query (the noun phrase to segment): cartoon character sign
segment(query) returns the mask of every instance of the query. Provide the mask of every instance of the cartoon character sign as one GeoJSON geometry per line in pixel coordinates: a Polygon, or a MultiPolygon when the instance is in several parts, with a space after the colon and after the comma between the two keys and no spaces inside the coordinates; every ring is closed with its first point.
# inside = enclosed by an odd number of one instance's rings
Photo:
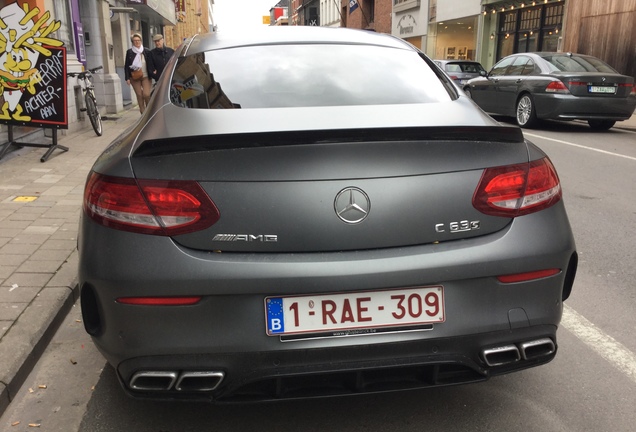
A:
{"type": "Polygon", "coordinates": [[[48,36],[60,27],[61,23],[54,20],[47,24],[50,18],[50,14],[47,10],[41,17],[37,18],[40,12],[37,7],[29,11],[29,5],[25,3],[20,7],[17,2],[4,7],[0,11],[0,84],[4,101],[0,107],[0,121],[14,120],[25,122],[31,121],[31,117],[25,114],[21,101],[25,91],[32,95],[36,93],[35,85],[43,80],[36,66],[40,55],[49,57],[53,54],[46,46],[59,47],[64,44],[60,41],[48,36]]]}

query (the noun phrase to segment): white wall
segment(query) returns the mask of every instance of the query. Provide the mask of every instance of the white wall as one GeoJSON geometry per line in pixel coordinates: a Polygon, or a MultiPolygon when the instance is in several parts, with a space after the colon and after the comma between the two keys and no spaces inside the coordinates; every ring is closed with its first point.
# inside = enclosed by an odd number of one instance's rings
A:
{"type": "Polygon", "coordinates": [[[437,0],[437,11],[436,22],[442,22],[446,20],[471,16],[477,15],[481,13],[481,4],[480,0],[437,0]]]}

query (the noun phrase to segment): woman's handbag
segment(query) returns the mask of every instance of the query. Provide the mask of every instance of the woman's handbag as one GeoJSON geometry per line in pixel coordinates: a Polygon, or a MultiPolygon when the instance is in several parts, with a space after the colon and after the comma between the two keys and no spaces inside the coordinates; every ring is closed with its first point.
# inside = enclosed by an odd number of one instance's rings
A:
{"type": "Polygon", "coordinates": [[[140,69],[136,69],[138,70],[132,70],[131,73],[131,79],[135,81],[141,80],[143,77],[143,71],[140,69]]]}

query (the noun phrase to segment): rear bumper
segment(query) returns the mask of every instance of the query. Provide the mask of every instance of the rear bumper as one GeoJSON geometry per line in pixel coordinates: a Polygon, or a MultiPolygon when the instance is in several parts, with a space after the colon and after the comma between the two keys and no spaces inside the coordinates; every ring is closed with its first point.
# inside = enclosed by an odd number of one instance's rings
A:
{"type": "MultiPolygon", "coordinates": [[[[506,229],[490,235],[445,243],[365,251],[306,254],[272,254],[216,253],[187,250],[165,237],[145,236],[112,230],[84,219],[80,225],[80,255],[79,274],[84,322],[97,347],[116,369],[127,388],[133,375],[140,371],[199,371],[224,372],[224,384],[204,397],[224,397],[259,382],[268,387],[280,376],[329,375],[343,373],[347,382],[359,372],[393,368],[398,373],[427,375],[442,367],[442,376],[457,370],[458,379],[433,379],[436,385],[484,379],[494,373],[521,369],[549,361],[554,354],[530,361],[511,361],[509,365],[489,367],[482,354],[484,349],[549,337],[556,344],[555,334],[562,315],[562,301],[569,294],[575,271],[575,244],[562,202],[546,210],[513,220],[506,229]],[[412,331],[282,342],[279,337],[265,335],[265,296],[364,291],[429,285],[443,285],[447,320],[426,331],[412,331]],[[201,302],[191,306],[139,306],[116,303],[118,296],[203,296],[201,302]],[[561,272],[553,276],[526,282],[503,284],[495,276],[559,267],[561,272]]],[[[169,397],[192,397],[179,391],[170,393],[169,397]]],[[[415,386],[423,386],[432,381],[427,378],[415,386]]]]}
{"type": "Polygon", "coordinates": [[[480,382],[494,376],[541,365],[550,362],[556,355],[556,326],[536,326],[527,328],[475,336],[447,338],[378,345],[368,344],[355,347],[251,353],[228,353],[221,355],[193,355],[142,357],[123,361],[117,369],[118,379],[128,394],[137,398],[201,400],[220,402],[246,402],[347,395],[408,390],[480,382]],[[501,357],[502,363],[492,367],[484,364],[484,352],[502,347],[513,347],[521,351],[523,342],[549,340],[553,349],[531,352],[526,355],[501,357]],[[145,372],[173,372],[176,380],[171,382],[159,379],[155,381],[158,386],[170,385],[160,390],[151,388],[135,389],[131,384],[143,382],[138,377],[145,372]],[[197,373],[220,373],[217,382],[205,378],[198,381],[190,380],[188,386],[178,386],[182,376],[193,376],[197,373]]]}
{"type": "Polygon", "coordinates": [[[541,119],[564,120],[613,120],[618,121],[625,120],[631,117],[636,107],[636,97],[631,96],[627,98],[619,99],[614,99],[598,97],[583,97],[568,95],[538,94],[533,96],[536,104],[537,117],[541,119]]]}

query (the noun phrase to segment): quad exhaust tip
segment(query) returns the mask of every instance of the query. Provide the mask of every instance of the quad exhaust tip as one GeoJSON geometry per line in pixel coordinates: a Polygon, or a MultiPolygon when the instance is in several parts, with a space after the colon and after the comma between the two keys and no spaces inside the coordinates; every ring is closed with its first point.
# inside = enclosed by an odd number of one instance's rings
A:
{"type": "Polygon", "coordinates": [[[529,360],[537,358],[544,357],[550,355],[554,353],[556,349],[554,342],[549,338],[544,338],[533,341],[525,342],[520,345],[521,351],[522,356],[524,360],[529,360]]]}
{"type": "Polygon", "coordinates": [[[130,387],[135,390],[144,391],[167,391],[173,386],[177,379],[177,372],[155,371],[141,371],[134,374],[130,382],[130,387]]]}
{"type": "Polygon", "coordinates": [[[215,390],[221,383],[225,377],[225,373],[221,371],[184,371],[180,373],[171,371],[139,371],[133,375],[129,384],[131,389],[139,391],[168,391],[172,389],[185,392],[205,392],[215,390]]]}
{"type": "Polygon", "coordinates": [[[524,342],[517,345],[512,344],[486,349],[482,351],[482,356],[486,364],[491,367],[500,366],[516,362],[522,360],[532,360],[552,355],[556,350],[556,346],[552,339],[548,338],[543,338],[535,340],[524,342]]]}
{"type": "Polygon", "coordinates": [[[482,355],[487,365],[491,367],[504,365],[518,361],[522,358],[519,350],[516,345],[510,344],[512,345],[507,345],[483,350],[482,355]]]}
{"type": "Polygon", "coordinates": [[[221,383],[225,376],[224,372],[216,371],[200,372],[196,371],[194,372],[185,372],[180,375],[175,387],[176,391],[197,391],[202,392],[215,390],[221,383]]]}

